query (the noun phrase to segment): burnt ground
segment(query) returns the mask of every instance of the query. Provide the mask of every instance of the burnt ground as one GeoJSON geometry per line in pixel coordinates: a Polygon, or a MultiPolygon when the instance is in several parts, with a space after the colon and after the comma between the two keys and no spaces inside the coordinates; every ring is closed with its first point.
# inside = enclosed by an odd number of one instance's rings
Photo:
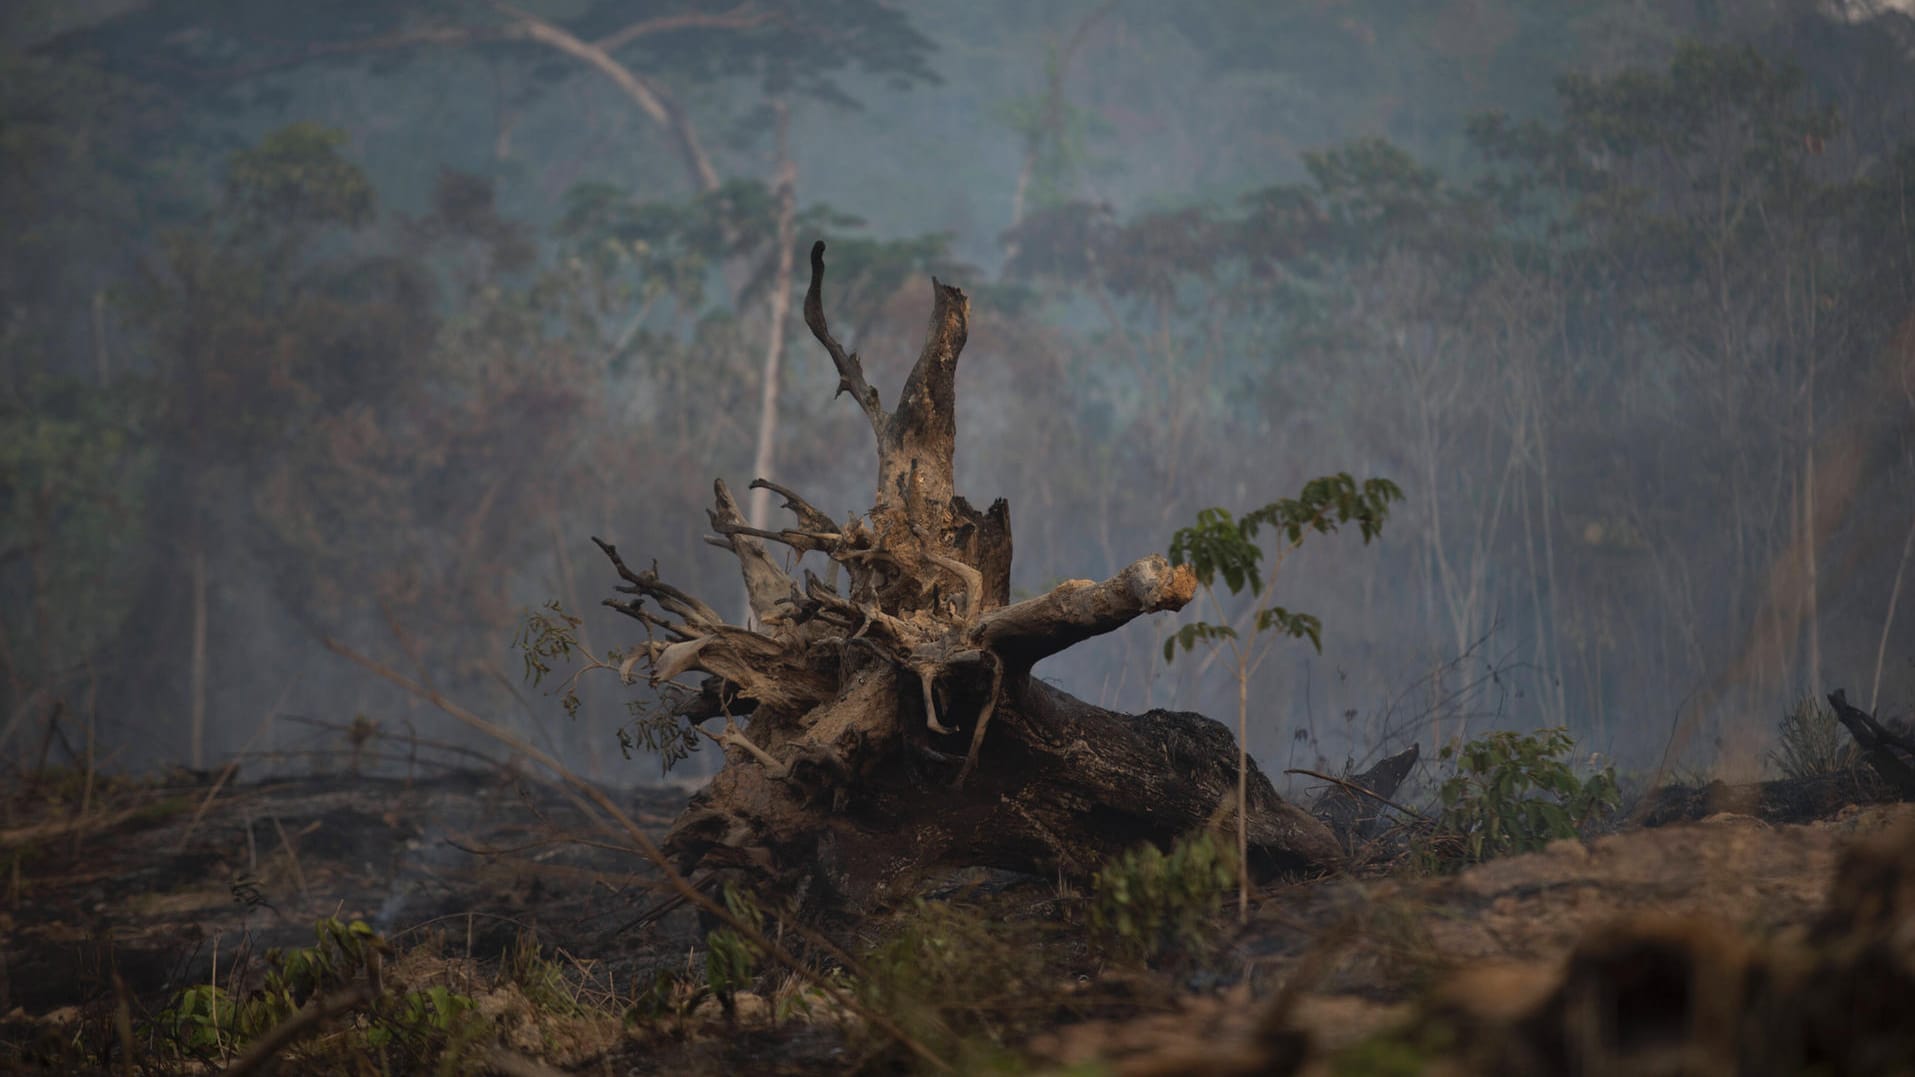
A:
{"type": "MultiPolygon", "coordinates": [[[[139,783],[46,773],[11,790],[8,826],[0,834],[4,974],[0,986],[0,1069],[67,1073],[93,1061],[113,1067],[114,1014],[127,1013],[139,1072],[207,1072],[208,1063],[150,1058],[156,1017],[183,988],[214,980],[251,982],[267,949],[310,945],[317,918],[363,919],[395,946],[390,980],[443,983],[477,997],[505,1045],[558,1071],[589,1073],[821,1073],[922,1068],[881,1046],[832,1005],[787,1006],[805,990],[774,968],[727,1007],[699,995],[705,933],[689,908],[651,916],[665,896],[650,865],[569,797],[523,773],[500,769],[402,778],[343,774],[253,783],[195,774],[139,783]],[[500,985],[500,961],[528,939],[564,975],[574,1006],[539,1009],[500,985]],[[663,1004],[646,989],[669,980],[677,996],[663,1004]]],[[[1775,824],[1731,812],[1557,846],[1448,875],[1323,878],[1265,890],[1249,927],[1228,932],[1208,960],[1165,960],[1152,969],[1124,967],[1069,939],[1082,934],[1084,895],[1057,881],[981,874],[955,877],[935,895],[979,909],[984,921],[1028,927],[1044,955],[1008,982],[1029,1001],[1020,1020],[987,1022],[1027,1069],[1095,1064],[1143,1073],[1183,1054],[1210,1055],[1268,1037],[1270,999],[1283,994],[1284,1025],[1323,1052],[1349,1046],[1403,1021],[1462,971],[1519,970],[1477,995],[1532,1007],[1564,956],[1594,929],[1646,913],[1690,916],[1759,943],[1804,931],[1820,914],[1845,848],[1915,818],[1915,805],[1846,805],[1812,822],[1775,824]]],[[[625,789],[612,797],[640,825],[661,836],[685,794],[625,789]]],[[[836,932],[845,950],[868,955],[889,928],[865,923],[836,932]]]]}
{"type": "MultiPolygon", "coordinates": [[[[628,925],[660,900],[649,865],[554,787],[504,768],[487,772],[449,771],[409,779],[346,773],[258,783],[219,783],[217,775],[180,774],[158,782],[103,785],[84,818],[72,800],[79,776],[60,772],[15,790],[13,814],[21,823],[0,833],[6,876],[0,926],[6,938],[0,1012],[14,1036],[27,1026],[72,1023],[125,988],[137,1017],[155,1015],[184,986],[210,982],[216,957],[225,975],[244,971],[270,949],[312,945],[316,919],[364,920],[399,948],[430,937],[438,949],[479,962],[496,959],[527,935],[554,953],[587,959],[594,978],[608,986],[684,959],[699,934],[692,914],[667,915],[636,931],[628,925]]],[[[660,836],[685,799],[680,791],[617,791],[612,797],[633,820],[660,836]]]]}

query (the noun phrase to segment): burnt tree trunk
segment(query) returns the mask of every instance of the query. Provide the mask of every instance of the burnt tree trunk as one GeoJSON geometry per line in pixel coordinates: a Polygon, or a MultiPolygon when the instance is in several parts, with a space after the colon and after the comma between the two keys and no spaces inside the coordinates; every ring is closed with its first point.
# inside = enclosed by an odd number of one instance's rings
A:
{"type": "MultiPolygon", "coordinates": [[[[782,486],[759,479],[752,484],[781,496],[795,523],[780,531],[751,527],[722,480],[715,484],[711,542],[730,550],[740,563],[757,629],[727,624],[705,603],[628,564],[602,541],[630,597],[606,603],[646,625],[648,641],[635,649],[654,686],[667,686],[670,711],[722,745],[726,764],[675,823],[665,846],[684,870],[735,870],[820,884],[838,900],[862,906],[896,895],[932,868],[980,865],[1083,878],[1111,855],[1144,840],[1161,843],[1205,825],[1234,827],[1236,751],[1227,728],[1198,714],[1160,711],[1128,716],[1085,704],[1030,675],[1040,659],[1148,613],[1180,609],[1194,596],[1194,575],[1152,554],[1105,581],[1071,580],[1038,597],[1010,604],[1011,528],[1003,499],[981,513],[954,491],[955,374],[967,332],[968,300],[959,289],[937,282],[926,343],[892,412],[829,331],[822,304],[823,242],[814,244],[804,318],[873,429],[878,451],[874,506],[840,524],[782,486]],[[807,568],[796,579],[766,552],[766,541],[825,558],[832,583],[807,568]]],[[[1339,858],[1338,843],[1323,822],[1282,799],[1253,769],[1248,805],[1252,867],[1261,875],[1329,866],[1339,858]]]]}

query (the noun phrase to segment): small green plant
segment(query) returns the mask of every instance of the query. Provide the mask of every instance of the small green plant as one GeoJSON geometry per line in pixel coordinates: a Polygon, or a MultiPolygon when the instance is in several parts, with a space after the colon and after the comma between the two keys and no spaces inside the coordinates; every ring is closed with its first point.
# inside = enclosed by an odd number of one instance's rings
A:
{"type": "Polygon", "coordinates": [[[1797,779],[1832,774],[1853,767],[1857,756],[1833,710],[1812,695],[1801,699],[1778,723],[1779,742],[1769,757],[1786,778],[1797,779]]]}
{"type": "Polygon", "coordinates": [[[1170,564],[1189,566],[1208,600],[1216,621],[1196,621],[1180,627],[1164,644],[1164,659],[1173,662],[1180,648],[1188,654],[1200,643],[1225,647],[1234,661],[1238,695],[1238,784],[1236,801],[1239,920],[1248,920],[1247,722],[1249,681],[1268,652],[1256,643],[1267,633],[1308,640],[1321,651],[1321,621],[1313,615],[1272,604],[1276,572],[1309,532],[1332,533],[1355,521],[1366,544],[1379,534],[1392,502],[1402,500],[1402,490],[1387,479],[1372,478],[1359,483],[1345,472],[1308,481],[1295,499],[1280,499],[1234,519],[1225,508],[1202,509],[1194,526],[1177,530],[1169,546],[1170,564]],[[1233,596],[1248,591],[1251,603],[1235,622],[1227,616],[1215,584],[1220,580],[1233,596]],[[1261,568],[1265,552],[1258,539],[1266,527],[1278,537],[1267,583],[1261,568]]]}
{"type": "Polygon", "coordinates": [[[445,1077],[467,1071],[472,1049],[492,1034],[490,1023],[477,1012],[475,1000],[439,984],[376,1000],[374,1015],[364,1031],[365,1044],[377,1050],[400,1048],[411,1061],[434,1060],[436,1071],[445,1077]]]}
{"type": "MultiPolygon", "coordinates": [[[[381,962],[391,947],[363,921],[318,920],[314,946],[266,953],[263,983],[253,991],[209,982],[184,989],[155,1021],[156,1040],[173,1057],[213,1061],[231,1054],[292,1016],[310,1000],[346,987],[362,977],[377,989],[381,962]]],[[[382,1070],[458,1074],[470,1068],[472,1049],[492,1033],[471,998],[436,984],[419,991],[377,991],[344,1036],[319,1039],[301,1049],[313,1058],[382,1056],[382,1070]]]]}
{"type": "Polygon", "coordinates": [[[510,948],[502,956],[499,971],[499,981],[515,985],[528,1002],[540,1010],[553,1015],[571,1017],[583,1016],[588,1010],[580,999],[576,983],[565,967],[555,961],[546,958],[537,936],[532,931],[521,931],[510,948]]]}
{"type": "Polygon", "coordinates": [[[266,973],[260,990],[242,994],[213,982],[189,986],[159,1015],[158,1026],[164,1038],[184,1054],[201,1055],[234,1049],[293,1015],[309,997],[344,986],[383,952],[384,944],[365,922],[326,918],[315,923],[315,945],[286,951],[270,950],[265,956],[266,973]]]}
{"type": "MultiPolygon", "coordinates": [[[[762,953],[737,931],[729,927],[720,927],[708,933],[706,955],[706,987],[722,1000],[729,1000],[733,993],[751,987],[756,978],[762,953]]],[[[732,915],[755,932],[762,934],[764,914],[749,894],[727,883],[723,892],[724,903],[732,915]]]]}
{"type": "MultiPolygon", "coordinates": [[[[689,960],[682,969],[658,968],[631,999],[627,1016],[640,1022],[684,1018],[695,1013],[704,1003],[715,998],[724,1010],[732,1013],[737,993],[758,989],[767,954],[736,929],[723,925],[706,933],[702,972],[689,960]]],[[[767,914],[750,893],[727,882],[721,896],[726,909],[740,923],[763,935],[767,914]]],[[[809,1012],[810,1005],[823,996],[821,992],[787,986],[782,996],[776,999],[775,1020],[809,1012]]],[[[829,980],[837,975],[826,973],[829,980]]]]}
{"type": "Polygon", "coordinates": [[[1442,749],[1438,759],[1452,761],[1456,772],[1439,786],[1439,809],[1433,830],[1421,839],[1422,858],[1431,868],[1448,869],[1505,855],[1538,850],[1552,841],[1579,836],[1582,827],[1618,806],[1620,794],[1612,765],[1580,779],[1567,760],[1575,743],[1565,728],[1553,728],[1527,734],[1503,731],[1442,749]]]}
{"type": "Polygon", "coordinates": [[[1168,954],[1203,955],[1219,937],[1217,918],[1220,902],[1238,876],[1238,859],[1229,841],[1205,830],[1174,842],[1167,853],[1148,843],[1116,857],[1095,874],[1089,915],[1092,929],[1106,948],[1129,960],[1153,962],[1168,954]]]}

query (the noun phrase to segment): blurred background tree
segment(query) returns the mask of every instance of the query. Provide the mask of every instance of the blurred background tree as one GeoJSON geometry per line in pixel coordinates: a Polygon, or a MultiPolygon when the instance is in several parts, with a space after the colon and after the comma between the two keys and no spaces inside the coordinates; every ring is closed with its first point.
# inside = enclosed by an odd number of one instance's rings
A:
{"type": "MultiPolygon", "coordinates": [[[[1251,750],[1334,764],[1409,739],[1558,724],[1626,763],[1652,764],[1670,742],[1696,760],[1759,763],[1777,703],[1830,683],[1870,684],[1889,709],[1915,702],[1915,632],[1901,592],[1915,484],[1911,197],[1915,30],[1900,7],[1849,2],[1485,2],[932,4],[838,1],[308,4],[25,0],[0,18],[0,661],[0,720],[23,726],[59,698],[117,739],[123,759],[214,763],[242,745],[290,744],[265,715],[431,723],[318,648],[325,635],[379,648],[608,778],[625,699],[590,694],[575,721],[503,676],[518,613],[554,597],[583,612],[605,588],[584,536],[607,533],[709,596],[737,586],[698,540],[711,478],[769,470],[841,513],[868,501],[859,422],[795,327],[791,243],[829,238],[844,341],[894,386],[916,350],[927,274],[960,282],[974,298],[960,466],[970,494],[1009,497],[1018,515],[1020,589],[1115,571],[1204,508],[1299,484],[1327,466],[1396,478],[1407,498],[1375,551],[1314,550],[1294,601],[1324,615],[1323,649],[1267,663],[1252,688],[1251,750]]],[[[1143,623],[1042,670],[1103,705],[1228,710],[1230,686],[1154,659],[1170,626],[1143,623]]]]}

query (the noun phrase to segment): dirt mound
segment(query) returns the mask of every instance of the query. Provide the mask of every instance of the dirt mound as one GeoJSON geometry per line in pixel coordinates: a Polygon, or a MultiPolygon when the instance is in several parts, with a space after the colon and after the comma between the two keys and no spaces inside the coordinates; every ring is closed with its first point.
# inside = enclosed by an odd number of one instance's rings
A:
{"type": "Polygon", "coordinates": [[[1820,824],[1774,827],[1741,817],[1607,837],[1587,848],[1571,842],[1413,887],[1384,883],[1341,902],[1346,931],[1286,966],[1289,980],[1256,1019],[1244,1004],[1182,1014],[1181,1033],[1140,1044],[1136,1032],[1114,1033],[1100,1052],[1090,1028],[1052,1039],[1058,1056],[1125,1055],[1118,1071],[1129,1075],[1370,1072],[1515,1074],[1564,1073],[1696,1074],[1907,1073],[1915,1055],[1915,1029],[1905,1002],[1915,988],[1915,807],[1857,809],[1820,824]],[[1425,931],[1415,942],[1425,969],[1445,968],[1409,1003],[1382,1001],[1403,992],[1402,964],[1379,960],[1405,941],[1390,938],[1378,909],[1400,908],[1416,902],[1425,931]],[[1211,1044],[1231,1037],[1240,1046],[1220,1053],[1211,1044]]]}

